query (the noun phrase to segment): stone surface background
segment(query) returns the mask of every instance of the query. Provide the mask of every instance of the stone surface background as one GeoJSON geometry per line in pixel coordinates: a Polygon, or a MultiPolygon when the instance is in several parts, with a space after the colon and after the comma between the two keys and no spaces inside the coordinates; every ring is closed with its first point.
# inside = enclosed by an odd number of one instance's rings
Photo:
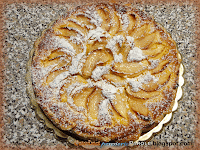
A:
{"type": "MultiPolygon", "coordinates": [[[[2,119],[1,126],[2,141],[7,149],[15,148],[23,149],[32,148],[50,148],[52,149],[60,147],[65,148],[69,148],[66,142],[61,142],[54,137],[54,134],[46,129],[44,124],[37,119],[35,112],[31,107],[29,98],[26,92],[26,86],[27,86],[25,78],[26,72],[26,65],[29,58],[29,53],[38,37],[40,37],[42,31],[47,28],[49,23],[50,23],[69,10],[79,4],[73,1],[68,3],[56,3],[50,2],[42,4],[43,3],[22,3],[10,2],[10,4],[4,4],[2,12],[3,27],[1,31],[3,32],[2,39],[3,46],[2,56],[4,66],[0,66],[3,68],[3,74],[0,76],[3,81],[3,88],[1,88],[1,96],[3,103],[1,114],[2,119]]],[[[154,136],[150,141],[161,145],[157,146],[145,146],[143,147],[155,149],[160,148],[164,149],[169,148],[178,148],[189,149],[191,142],[194,147],[196,139],[195,134],[198,130],[196,127],[198,117],[195,112],[195,108],[198,107],[196,96],[196,79],[197,69],[196,64],[198,63],[197,59],[197,49],[198,47],[196,38],[198,7],[192,3],[186,3],[182,4],[173,2],[154,4],[144,3],[145,4],[138,3],[136,4],[132,3],[132,6],[144,11],[148,14],[154,17],[156,21],[165,27],[172,37],[177,43],[178,49],[182,56],[185,71],[184,75],[185,83],[183,87],[183,96],[179,103],[178,110],[174,113],[172,121],[163,128],[162,132],[154,136]],[[176,146],[165,146],[162,143],[172,142],[177,143],[176,146]],[[180,146],[180,142],[185,142],[186,146],[180,146]]],[[[137,148],[140,149],[142,145],[137,148]]]]}

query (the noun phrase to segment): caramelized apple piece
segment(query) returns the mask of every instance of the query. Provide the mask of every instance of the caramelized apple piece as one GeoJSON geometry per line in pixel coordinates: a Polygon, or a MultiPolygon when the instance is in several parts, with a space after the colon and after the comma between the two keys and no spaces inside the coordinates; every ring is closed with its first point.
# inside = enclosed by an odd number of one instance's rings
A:
{"type": "Polygon", "coordinates": [[[158,91],[148,92],[141,90],[137,92],[134,92],[132,91],[130,86],[129,85],[126,89],[127,93],[131,96],[136,97],[134,98],[144,99],[148,99],[155,96],[159,95],[160,92],[158,91]]]}
{"type": "Polygon", "coordinates": [[[158,62],[160,63],[154,68],[153,69],[151,72],[153,73],[151,74],[155,74],[160,72],[164,70],[162,69],[165,69],[170,62],[170,60],[163,60],[162,62],[158,62]]]}
{"type": "Polygon", "coordinates": [[[62,27],[58,29],[58,31],[60,34],[60,35],[68,37],[67,36],[69,37],[72,36],[77,36],[79,33],[74,29],[73,29],[66,27],[62,27]]]}
{"type": "Polygon", "coordinates": [[[146,50],[143,50],[143,54],[149,57],[154,57],[161,53],[165,48],[164,45],[160,44],[155,44],[151,46],[146,50]]]}
{"type": "Polygon", "coordinates": [[[126,83],[125,82],[120,76],[117,76],[113,74],[106,74],[101,77],[106,80],[107,80],[112,83],[116,85],[118,85],[122,86],[126,83]]]}
{"type": "Polygon", "coordinates": [[[111,100],[113,106],[118,113],[123,117],[127,119],[128,119],[128,114],[127,114],[129,110],[129,106],[127,101],[128,99],[128,98],[126,94],[124,88],[122,92],[118,92],[115,96],[115,98],[111,100]]]}
{"type": "Polygon", "coordinates": [[[94,92],[88,97],[87,110],[88,108],[88,116],[89,122],[90,124],[95,126],[98,122],[98,116],[99,106],[100,102],[104,100],[105,99],[102,95],[101,93],[101,89],[97,88],[96,88],[94,92]]]}
{"type": "Polygon", "coordinates": [[[79,107],[82,107],[86,109],[87,104],[87,100],[90,94],[93,92],[94,88],[84,88],[81,92],[77,93],[74,94],[73,97],[74,104],[79,107]]]}
{"type": "Polygon", "coordinates": [[[115,63],[112,69],[113,69],[114,72],[128,74],[132,74],[137,73],[147,68],[148,66],[148,61],[146,60],[141,61],[140,63],[136,62],[124,63],[115,63]]]}
{"type": "Polygon", "coordinates": [[[133,30],[136,24],[136,18],[134,14],[128,14],[129,21],[129,25],[127,29],[127,31],[133,30]]]}
{"type": "Polygon", "coordinates": [[[149,92],[157,90],[163,86],[167,81],[168,83],[169,77],[170,79],[171,71],[169,69],[169,65],[165,70],[160,73],[154,75],[156,80],[158,81],[151,81],[146,84],[143,84],[142,89],[149,92]]]}
{"type": "Polygon", "coordinates": [[[143,49],[149,46],[154,40],[157,34],[155,33],[151,33],[153,34],[147,35],[143,38],[135,40],[135,46],[141,48],[139,49],[143,49]]]}
{"type": "Polygon", "coordinates": [[[97,11],[99,15],[102,19],[103,21],[101,27],[103,30],[108,31],[109,30],[111,26],[110,25],[111,18],[110,17],[110,12],[109,14],[110,11],[108,9],[104,8],[105,9],[98,9],[97,11]]]}
{"type": "Polygon", "coordinates": [[[41,59],[42,65],[43,63],[44,68],[50,66],[61,63],[66,63],[67,61],[61,58],[64,58],[66,56],[60,56],[58,57],[57,57],[53,59],[49,60],[50,59],[42,60],[41,59]]]}
{"type": "Polygon", "coordinates": [[[95,25],[90,22],[91,19],[85,16],[83,11],[82,14],[79,14],[73,17],[73,16],[70,18],[75,19],[80,23],[84,25],[89,25],[93,27],[94,29],[95,27],[95,25]]]}
{"type": "MultiPolygon", "coordinates": [[[[145,33],[146,33],[147,27],[149,25],[145,24],[141,27],[137,28],[134,30],[133,30],[132,34],[131,32],[129,36],[131,36],[135,39],[140,39],[138,38],[144,37],[145,33]]],[[[137,47],[138,47],[138,46],[137,45],[137,47]]]]}
{"type": "Polygon", "coordinates": [[[134,97],[130,97],[128,98],[128,102],[129,104],[131,109],[136,112],[142,115],[147,116],[148,116],[149,112],[149,111],[145,104],[145,100],[133,98],[134,97]]]}
{"type": "Polygon", "coordinates": [[[109,40],[104,37],[103,38],[102,36],[101,41],[94,41],[91,43],[87,44],[87,54],[95,50],[102,49],[104,49],[107,43],[107,40],[109,40]]]}
{"type": "MultiPolygon", "coordinates": [[[[79,75],[73,77],[69,77],[68,79],[68,83],[67,81],[62,87],[61,90],[60,94],[61,92],[61,101],[63,102],[67,102],[68,100],[68,95],[69,95],[74,96],[70,94],[72,93],[71,92],[75,89],[71,89],[71,91],[66,91],[66,89],[67,89],[72,85],[78,83],[80,83],[82,85],[87,84],[87,81],[79,75]],[[66,93],[69,92],[70,92],[70,93],[66,93]]],[[[76,87],[71,87],[74,88],[76,87]]]]}
{"type": "Polygon", "coordinates": [[[112,21],[110,22],[115,24],[111,26],[108,32],[109,32],[110,35],[113,36],[120,30],[120,25],[121,27],[119,18],[116,14],[116,12],[112,12],[114,13],[111,12],[111,17],[113,20],[110,20],[112,21]]]}
{"type": "Polygon", "coordinates": [[[92,52],[87,58],[82,69],[82,73],[85,78],[86,76],[86,78],[91,76],[92,74],[92,72],[98,64],[99,63],[109,64],[113,59],[113,58],[107,51],[103,50],[97,50],[99,51],[92,52]]]}
{"type": "Polygon", "coordinates": [[[82,27],[74,22],[70,21],[67,22],[67,27],[74,29],[73,28],[80,32],[86,36],[88,32],[88,29],[86,27],[82,27]]]}
{"type": "Polygon", "coordinates": [[[111,108],[112,119],[115,125],[116,124],[128,125],[129,123],[128,119],[127,119],[123,117],[112,107],[111,108]]]}
{"type": "Polygon", "coordinates": [[[67,71],[67,69],[60,69],[56,70],[54,72],[50,72],[47,77],[46,80],[46,84],[49,85],[49,83],[53,81],[56,77],[62,73],[67,71]]]}

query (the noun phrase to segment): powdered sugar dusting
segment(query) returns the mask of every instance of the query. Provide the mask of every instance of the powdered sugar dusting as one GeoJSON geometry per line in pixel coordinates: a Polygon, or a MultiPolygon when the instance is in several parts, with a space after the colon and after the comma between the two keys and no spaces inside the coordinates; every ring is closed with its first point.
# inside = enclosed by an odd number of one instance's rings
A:
{"type": "Polygon", "coordinates": [[[134,38],[130,36],[126,36],[126,39],[130,47],[133,48],[134,46],[134,38]]]}
{"type": "Polygon", "coordinates": [[[94,84],[97,86],[102,89],[102,93],[106,98],[110,99],[114,99],[115,97],[116,92],[117,94],[118,89],[119,88],[117,88],[111,84],[108,83],[104,80],[100,81],[98,81],[94,84]]]}
{"type": "Polygon", "coordinates": [[[65,39],[63,38],[61,38],[57,36],[56,36],[51,39],[53,43],[52,44],[55,49],[57,48],[61,48],[63,52],[64,51],[67,52],[69,54],[73,54],[73,56],[76,52],[69,42],[65,39]]]}
{"type": "Polygon", "coordinates": [[[83,38],[81,36],[77,35],[78,36],[70,36],[70,40],[74,43],[78,45],[82,43],[83,43],[83,38]]]}
{"type": "Polygon", "coordinates": [[[93,70],[92,75],[91,77],[96,81],[100,79],[102,75],[108,73],[108,72],[110,68],[110,66],[98,66],[93,70]]]}
{"type": "Polygon", "coordinates": [[[49,84],[50,87],[54,88],[58,87],[62,80],[66,79],[69,75],[70,75],[68,71],[64,72],[55,77],[55,79],[51,82],[49,84]]]}
{"type": "Polygon", "coordinates": [[[117,64],[117,62],[122,63],[123,61],[122,57],[123,59],[123,57],[121,53],[117,55],[116,53],[114,56],[114,60],[117,64]]]}
{"type": "Polygon", "coordinates": [[[90,40],[94,41],[98,41],[101,42],[101,40],[102,42],[101,37],[107,37],[105,38],[110,37],[110,35],[100,27],[95,28],[97,29],[91,30],[90,30],[87,36],[87,40],[88,40],[90,41],[88,43],[92,42],[90,40]]]}
{"type": "Polygon", "coordinates": [[[86,26],[86,28],[91,29],[93,29],[93,26],[82,23],[84,22],[79,22],[75,19],[70,19],[72,18],[68,19],[68,21],[71,21],[81,26],[82,27],[86,26]]]}
{"type": "Polygon", "coordinates": [[[112,39],[111,38],[109,42],[108,40],[108,45],[107,43],[106,48],[110,49],[112,52],[115,52],[115,47],[118,42],[120,46],[121,47],[124,40],[124,37],[121,35],[116,35],[118,36],[114,36],[112,39]]]}
{"type": "Polygon", "coordinates": [[[57,64],[53,64],[55,65],[51,65],[46,67],[32,67],[32,72],[34,72],[35,73],[34,78],[40,78],[41,79],[49,73],[57,64]]]}
{"type": "Polygon", "coordinates": [[[83,66],[84,61],[85,61],[83,57],[85,56],[85,51],[82,53],[80,53],[76,55],[76,56],[72,58],[72,62],[70,68],[69,66],[69,70],[70,74],[75,74],[80,73],[83,66]]]}
{"type": "Polygon", "coordinates": [[[160,60],[156,59],[156,60],[153,59],[148,61],[151,63],[151,66],[149,66],[149,69],[153,69],[157,67],[159,64],[160,60]]]}
{"type": "Polygon", "coordinates": [[[131,49],[127,57],[127,61],[129,62],[136,61],[140,61],[146,58],[146,57],[143,53],[141,49],[137,47],[133,47],[135,48],[131,49]]]}
{"type": "Polygon", "coordinates": [[[156,82],[160,79],[158,78],[157,78],[154,76],[149,73],[151,72],[148,72],[144,75],[140,75],[139,77],[135,78],[127,78],[127,82],[130,84],[132,91],[136,92],[140,91],[140,88],[141,90],[143,84],[146,84],[151,81],[156,82]]]}
{"type": "Polygon", "coordinates": [[[110,49],[112,52],[114,57],[114,61],[117,62],[123,63],[121,62],[123,62],[122,57],[123,57],[121,53],[119,54],[117,54],[118,50],[116,46],[117,42],[121,48],[124,41],[124,37],[121,35],[117,35],[119,36],[114,36],[113,38],[109,40],[106,46],[106,48],[110,49]]]}
{"type": "Polygon", "coordinates": [[[123,25],[123,30],[126,30],[128,28],[129,24],[129,19],[127,14],[122,14],[121,17],[121,21],[123,25]]]}
{"type": "Polygon", "coordinates": [[[98,116],[98,120],[100,121],[99,125],[100,123],[100,126],[105,126],[107,124],[111,123],[111,117],[109,113],[108,106],[109,108],[109,103],[110,103],[109,99],[106,99],[102,101],[99,106],[98,116]]]}

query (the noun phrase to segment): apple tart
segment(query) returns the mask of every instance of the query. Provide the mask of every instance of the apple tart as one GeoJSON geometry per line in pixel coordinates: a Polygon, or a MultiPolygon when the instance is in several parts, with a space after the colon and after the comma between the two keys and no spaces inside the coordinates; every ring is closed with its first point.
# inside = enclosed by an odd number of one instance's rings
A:
{"type": "Polygon", "coordinates": [[[30,66],[32,79],[32,83],[37,102],[45,114],[53,123],[59,129],[74,136],[79,139],[88,140],[96,140],[104,142],[137,140],[143,133],[148,131],[160,122],[166,114],[171,113],[178,85],[179,69],[181,60],[178,53],[175,42],[166,31],[165,29],[145,14],[128,6],[124,6],[116,4],[105,4],[101,3],[82,6],[78,7],[62,16],[51,25],[48,29],[43,32],[41,37],[36,41],[35,46],[34,53],[31,57],[32,61],[30,66]]]}

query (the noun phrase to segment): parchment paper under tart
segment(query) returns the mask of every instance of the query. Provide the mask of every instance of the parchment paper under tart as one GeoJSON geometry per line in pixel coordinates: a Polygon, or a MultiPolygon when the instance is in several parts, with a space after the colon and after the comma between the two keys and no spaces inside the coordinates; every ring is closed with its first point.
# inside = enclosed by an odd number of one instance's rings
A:
{"type": "MultiPolygon", "coordinates": [[[[55,126],[48,118],[43,112],[39,105],[38,105],[33,88],[33,86],[31,74],[31,65],[34,52],[36,50],[32,49],[29,55],[29,60],[27,66],[27,73],[26,77],[27,83],[27,92],[30,98],[31,104],[34,109],[35,109],[36,113],[37,116],[40,121],[44,123],[46,127],[52,131],[53,131],[55,137],[63,140],[67,142],[69,146],[75,147],[77,146],[77,142],[83,142],[77,140],[73,137],[67,134],[55,126]]],[[[138,140],[133,142],[145,141],[149,140],[153,135],[155,133],[157,133],[161,131],[163,127],[164,124],[169,123],[169,122],[172,118],[172,113],[177,110],[178,104],[178,102],[182,96],[182,87],[184,83],[184,80],[183,75],[184,69],[182,64],[180,64],[179,73],[179,79],[178,84],[179,82],[179,87],[177,88],[177,92],[173,108],[171,113],[165,115],[165,116],[161,122],[155,127],[146,133],[142,134],[138,140]]],[[[110,149],[108,148],[115,149],[120,149],[124,147],[125,146],[103,146],[103,147],[90,144],[85,144],[81,146],[87,149],[92,149],[96,148],[101,149],[110,149]]],[[[178,52],[178,57],[181,61],[181,56],[178,52]]],[[[133,144],[127,145],[131,147],[134,146],[134,142],[133,144]]],[[[162,29],[168,34],[165,29],[161,26],[162,29]]],[[[42,32],[44,33],[46,30],[42,32]]],[[[52,24],[48,25],[51,26],[51,25],[52,24]]]]}

